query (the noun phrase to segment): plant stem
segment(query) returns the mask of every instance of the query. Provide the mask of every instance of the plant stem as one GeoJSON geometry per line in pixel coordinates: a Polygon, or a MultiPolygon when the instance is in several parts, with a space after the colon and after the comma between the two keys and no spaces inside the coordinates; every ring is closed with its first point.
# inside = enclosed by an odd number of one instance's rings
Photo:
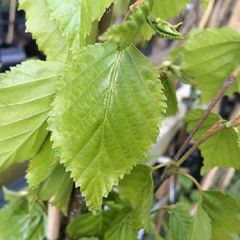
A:
{"type": "Polygon", "coordinates": [[[171,160],[172,161],[168,161],[157,165],[153,167],[152,166],[152,171],[155,171],[162,168],[167,166],[176,165],[176,163],[175,162],[171,160]]]}
{"type": "Polygon", "coordinates": [[[224,94],[227,90],[236,80],[237,76],[238,76],[240,71],[240,67],[238,67],[234,72],[233,74],[228,77],[221,88],[215,96],[210,103],[208,107],[194,127],[185,141],[174,157],[173,160],[176,161],[178,160],[198,130],[202,125],[207,118],[209,114],[210,114],[212,110],[218,102],[223,96],[224,94]]]}

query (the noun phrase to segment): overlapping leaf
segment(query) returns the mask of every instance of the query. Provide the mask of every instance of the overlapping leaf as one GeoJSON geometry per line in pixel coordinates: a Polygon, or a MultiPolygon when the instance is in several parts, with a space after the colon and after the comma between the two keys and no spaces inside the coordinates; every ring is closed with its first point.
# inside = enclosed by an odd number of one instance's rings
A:
{"type": "Polygon", "coordinates": [[[60,72],[62,65],[54,62],[46,62],[30,60],[14,68],[10,71],[0,75],[0,141],[0,172],[7,168],[12,164],[16,162],[21,162],[29,159],[37,153],[47,135],[46,122],[55,90],[55,84],[60,72]]]}
{"type": "Polygon", "coordinates": [[[95,20],[99,20],[102,16],[106,9],[114,0],[97,0],[99,1],[91,0],[80,0],[82,1],[76,0],[45,0],[48,6],[51,17],[56,20],[58,27],[61,31],[67,37],[67,41],[69,46],[74,52],[78,51],[79,47],[84,46],[86,42],[85,41],[88,34],[90,33],[92,24],[95,20]]]}
{"type": "Polygon", "coordinates": [[[156,78],[155,70],[142,54],[135,47],[130,47],[122,51],[117,51],[117,46],[111,42],[88,47],[81,50],[78,58],[70,64],[66,74],[62,89],[57,95],[50,123],[53,133],[54,146],[61,151],[61,160],[67,167],[75,181],[79,185],[88,205],[93,212],[101,207],[102,198],[110,192],[113,186],[135,165],[144,158],[146,152],[157,136],[159,123],[165,110],[165,101],[160,80],[156,78]]]}
{"type": "MultiPolygon", "coordinates": [[[[201,153],[204,158],[204,165],[202,169],[203,173],[216,166],[228,168],[229,167],[240,168],[240,163],[239,159],[240,153],[240,148],[238,144],[238,138],[237,133],[234,129],[230,128],[225,128],[215,135],[210,138],[200,146],[201,153]]],[[[212,125],[221,119],[217,114],[211,113],[203,125],[199,130],[195,137],[196,140],[200,138],[212,125]]],[[[187,114],[185,119],[188,126],[189,132],[203,113],[203,110],[198,109],[192,111],[187,114]]]]}
{"type": "MultiPolygon", "coordinates": [[[[240,33],[228,28],[218,29],[204,30],[192,35],[188,41],[185,46],[185,60],[183,64],[183,68],[190,76],[194,77],[194,84],[201,90],[203,99],[205,102],[210,101],[220,88],[223,84],[225,80],[235,69],[240,63],[240,33]]],[[[229,92],[236,91],[237,86],[229,92]]]]}
{"type": "Polygon", "coordinates": [[[36,39],[38,46],[47,56],[48,60],[56,60],[64,62],[67,58],[68,52],[66,39],[60,31],[55,21],[50,17],[45,0],[40,1],[30,0],[20,0],[20,9],[25,10],[27,19],[26,24],[27,31],[32,33],[34,39],[36,39]]]}
{"type": "Polygon", "coordinates": [[[42,206],[36,204],[35,203],[30,212],[28,205],[28,201],[26,197],[17,194],[14,196],[8,197],[7,201],[11,201],[4,208],[0,210],[0,239],[17,240],[21,239],[22,240],[41,240],[45,238],[45,233],[46,215],[42,206]]]}
{"type": "Polygon", "coordinates": [[[131,218],[130,220],[132,225],[136,226],[135,227],[148,229],[150,222],[150,213],[152,205],[153,195],[153,191],[152,170],[148,167],[143,165],[139,165],[131,171],[130,175],[126,175],[119,185],[119,195],[122,201],[128,206],[132,208],[131,218]]]}

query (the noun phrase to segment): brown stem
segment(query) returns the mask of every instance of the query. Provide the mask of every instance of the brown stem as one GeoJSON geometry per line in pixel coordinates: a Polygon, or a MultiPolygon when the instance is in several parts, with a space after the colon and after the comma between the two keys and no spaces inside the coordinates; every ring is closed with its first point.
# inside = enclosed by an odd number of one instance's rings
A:
{"type": "Polygon", "coordinates": [[[224,94],[227,90],[235,81],[237,77],[235,74],[231,74],[224,83],[220,90],[218,92],[210,103],[208,107],[199,120],[196,124],[192,131],[191,131],[189,135],[183,144],[174,157],[173,160],[176,161],[178,160],[186,148],[189,144],[193,137],[204,122],[208,116],[211,112],[214,107],[223,96],[224,94]]]}

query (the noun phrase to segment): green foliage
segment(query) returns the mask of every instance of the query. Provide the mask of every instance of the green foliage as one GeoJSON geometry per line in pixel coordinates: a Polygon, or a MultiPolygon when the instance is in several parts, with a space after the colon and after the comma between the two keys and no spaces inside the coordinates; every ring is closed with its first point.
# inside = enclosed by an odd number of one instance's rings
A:
{"type": "MultiPolygon", "coordinates": [[[[230,128],[224,128],[218,133],[209,139],[200,146],[201,153],[204,158],[204,166],[202,169],[203,174],[210,169],[216,166],[225,167],[225,168],[232,167],[239,169],[240,167],[240,163],[239,159],[240,153],[240,148],[238,144],[238,137],[237,133],[234,129],[230,128]]],[[[221,118],[217,115],[212,112],[199,130],[195,138],[196,140],[200,138],[210,127],[221,118]]],[[[187,114],[185,120],[188,125],[189,132],[203,113],[203,110],[194,110],[187,114]]]]}
{"type": "Polygon", "coordinates": [[[89,207],[94,211],[99,210],[102,202],[102,197],[106,197],[114,185],[140,161],[144,158],[146,152],[155,140],[158,133],[158,127],[165,109],[165,98],[162,92],[162,86],[151,64],[133,46],[121,51],[117,51],[116,44],[107,43],[83,48],[76,59],[70,64],[64,78],[63,87],[56,97],[50,123],[53,136],[54,145],[61,154],[61,161],[66,165],[77,185],[79,185],[89,207]]]}
{"type": "MultiPolygon", "coordinates": [[[[196,33],[192,35],[188,41],[185,46],[185,60],[183,64],[183,67],[187,74],[194,77],[193,83],[201,90],[203,100],[206,102],[210,101],[215,94],[216,94],[218,90],[223,84],[226,79],[235,69],[239,65],[240,51],[240,33],[228,28],[223,28],[221,29],[213,29],[203,30],[196,33]]],[[[237,89],[237,85],[228,92],[231,93],[237,89]]]]}
{"type": "Polygon", "coordinates": [[[0,93],[1,97],[0,104],[0,110],[1,114],[0,121],[0,171],[4,170],[14,163],[22,162],[31,158],[38,152],[47,135],[47,126],[46,122],[55,91],[55,84],[61,71],[62,65],[55,62],[46,62],[34,60],[29,60],[5,73],[0,75],[0,93]]]}
{"type": "Polygon", "coordinates": [[[32,33],[33,38],[37,40],[38,48],[43,51],[47,55],[47,59],[51,60],[64,61],[66,60],[68,54],[67,47],[67,43],[66,39],[57,27],[57,23],[51,18],[45,0],[41,1],[29,0],[19,0],[19,7],[26,12],[27,19],[26,24],[27,31],[32,33]]]}
{"type": "Polygon", "coordinates": [[[21,239],[22,240],[44,240],[45,236],[45,222],[46,218],[45,209],[41,205],[36,204],[29,210],[27,197],[23,195],[19,194],[15,194],[7,192],[7,200],[11,202],[5,207],[0,210],[0,239],[17,240],[21,239]]]}
{"type": "Polygon", "coordinates": [[[188,236],[192,220],[191,216],[189,215],[188,211],[184,205],[178,204],[174,209],[169,211],[170,216],[169,217],[169,223],[168,221],[169,227],[169,232],[171,239],[172,240],[186,240],[187,236],[188,236]]]}
{"type": "Polygon", "coordinates": [[[119,44],[120,49],[123,49],[130,45],[134,40],[141,30],[141,27],[146,23],[148,16],[151,11],[153,3],[153,0],[146,0],[148,1],[144,1],[144,3],[136,9],[131,10],[133,11],[133,12],[128,20],[119,25],[113,27],[109,29],[103,37],[103,39],[107,40],[111,40],[119,44]]]}
{"type": "Polygon", "coordinates": [[[86,45],[86,37],[90,34],[91,30],[92,24],[95,20],[100,20],[107,7],[115,0],[97,0],[99,1],[91,0],[83,0],[79,1],[73,0],[46,0],[51,17],[56,21],[58,27],[65,36],[66,36],[68,45],[71,50],[75,52],[81,47],[86,45]]]}
{"type": "Polygon", "coordinates": [[[180,14],[181,11],[185,8],[186,8],[188,2],[189,4],[190,0],[170,0],[172,1],[166,0],[158,0],[154,2],[153,10],[153,14],[155,17],[159,17],[163,19],[168,20],[180,14]]]}

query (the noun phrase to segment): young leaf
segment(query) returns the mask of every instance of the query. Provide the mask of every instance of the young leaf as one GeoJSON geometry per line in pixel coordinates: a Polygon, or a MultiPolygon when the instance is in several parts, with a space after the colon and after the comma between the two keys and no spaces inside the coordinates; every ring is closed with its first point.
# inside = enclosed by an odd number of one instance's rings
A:
{"type": "Polygon", "coordinates": [[[20,0],[19,5],[20,9],[25,10],[27,19],[26,24],[27,31],[32,33],[34,39],[36,39],[39,48],[47,55],[47,59],[51,60],[55,60],[64,62],[66,59],[68,54],[66,38],[62,34],[58,28],[56,22],[52,19],[50,17],[45,0],[40,1],[30,0],[20,0]]]}
{"type": "Polygon", "coordinates": [[[187,210],[185,206],[179,204],[174,210],[170,211],[170,215],[168,225],[169,223],[169,231],[171,238],[171,240],[185,240],[186,238],[189,234],[190,227],[191,225],[192,219],[188,212],[188,208],[187,210]]]}
{"type": "Polygon", "coordinates": [[[83,0],[79,1],[73,0],[45,0],[48,5],[51,17],[56,20],[58,27],[67,38],[68,45],[75,53],[78,49],[86,44],[86,38],[89,34],[91,30],[92,23],[96,20],[100,20],[105,11],[107,7],[109,7],[111,3],[116,0],[83,0]]]}
{"type": "Polygon", "coordinates": [[[45,229],[46,215],[42,206],[36,204],[32,207],[31,211],[29,210],[28,201],[26,197],[19,195],[18,197],[12,198],[10,202],[4,208],[0,210],[0,239],[4,239],[15,240],[19,239],[24,240],[43,240],[45,236],[45,229]]]}
{"type": "Polygon", "coordinates": [[[63,165],[57,165],[54,170],[45,181],[40,184],[37,189],[32,190],[31,194],[33,198],[44,201],[50,200],[52,204],[62,210],[64,214],[67,214],[68,205],[70,197],[72,190],[73,183],[69,175],[66,171],[63,165]]]}
{"type": "Polygon", "coordinates": [[[153,3],[153,0],[145,0],[143,4],[138,7],[131,15],[129,19],[121,24],[116,26],[114,26],[111,28],[104,34],[103,39],[108,40],[112,40],[118,44],[121,50],[122,49],[123,49],[130,45],[135,39],[138,34],[140,33],[142,26],[146,23],[148,16],[151,11],[153,3]]]}
{"type": "Polygon", "coordinates": [[[239,203],[228,195],[226,195],[220,192],[214,191],[207,191],[203,193],[201,206],[205,211],[208,215],[211,220],[212,230],[212,240],[234,240],[234,238],[240,234],[240,208],[239,203]]]}
{"type": "Polygon", "coordinates": [[[132,46],[122,51],[117,51],[117,46],[111,42],[88,47],[81,50],[77,59],[70,63],[65,78],[62,90],[58,93],[54,103],[54,108],[50,122],[55,149],[59,149],[61,153],[61,160],[67,167],[75,181],[79,185],[89,207],[93,211],[99,210],[102,202],[102,198],[107,196],[114,185],[140,161],[144,158],[147,151],[158,135],[158,126],[165,110],[165,98],[160,80],[156,78],[156,73],[153,67],[137,49],[132,46]]]}
{"type": "Polygon", "coordinates": [[[55,157],[52,149],[52,145],[50,141],[50,138],[47,138],[40,151],[33,159],[31,159],[27,172],[27,178],[28,184],[30,189],[36,189],[43,181],[47,179],[47,177],[51,174],[58,163],[58,159],[55,157]]]}
{"type": "MultiPolygon", "coordinates": [[[[238,144],[238,139],[237,132],[231,128],[226,128],[228,129],[223,129],[218,133],[210,138],[200,146],[201,153],[204,158],[204,165],[202,169],[202,173],[204,173],[210,169],[216,166],[228,168],[229,167],[240,168],[240,163],[239,159],[240,153],[240,148],[238,144]]],[[[203,125],[199,130],[194,139],[199,139],[212,125],[220,119],[218,115],[211,113],[203,125]]],[[[204,110],[194,110],[187,114],[185,119],[188,124],[188,130],[190,131],[202,114],[204,110]]]]}
{"type": "Polygon", "coordinates": [[[224,28],[220,29],[213,29],[203,30],[191,36],[185,46],[185,60],[183,64],[183,68],[189,75],[194,77],[194,82],[201,91],[203,100],[206,102],[210,101],[220,88],[223,84],[229,74],[231,74],[240,63],[240,33],[228,28],[224,28]]]}
{"type": "Polygon", "coordinates": [[[211,221],[208,215],[205,211],[201,205],[199,205],[198,208],[197,212],[194,218],[194,222],[193,222],[189,238],[189,240],[203,240],[201,239],[207,240],[211,240],[211,221]]]}
{"type": "Polygon", "coordinates": [[[172,1],[166,0],[156,0],[155,2],[154,0],[153,10],[153,14],[155,17],[159,17],[163,19],[168,20],[180,14],[180,12],[188,5],[186,4],[192,1],[188,0],[170,0],[172,1]]]}
{"type": "Polygon", "coordinates": [[[62,65],[54,62],[46,62],[34,60],[30,60],[18,66],[13,68],[8,72],[0,74],[0,110],[1,114],[0,119],[0,171],[4,170],[14,163],[18,162],[22,162],[31,158],[37,153],[47,135],[46,122],[55,90],[55,84],[60,72],[62,65]]]}
{"type": "Polygon", "coordinates": [[[131,224],[139,228],[143,228],[148,229],[150,221],[150,213],[152,205],[153,195],[153,188],[152,171],[149,167],[142,165],[138,165],[131,171],[130,175],[126,175],[119,185],[119,194],[120,198],[125,205],[132,208],[131,220],[131,224]]]}

